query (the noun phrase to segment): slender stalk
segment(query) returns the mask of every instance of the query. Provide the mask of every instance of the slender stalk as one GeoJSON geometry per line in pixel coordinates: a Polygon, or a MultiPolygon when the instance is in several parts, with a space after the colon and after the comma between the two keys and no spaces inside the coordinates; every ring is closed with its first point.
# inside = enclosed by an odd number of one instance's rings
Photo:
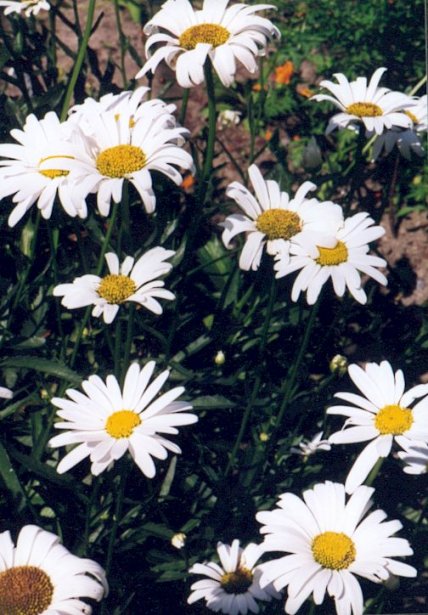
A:
{"type": "MultiPolygon", "coordinates": [[[[48,232],[51,254],[51,260],[55,286],[58,284],[58,274],[57,251],[57,247],[55,244],[52,227],[48,224],[48,232]]],[[[55,308],[58,331],[61,339],[65,338],[62,324],[61,313],[60,307],[58,301],[55,301],[55,308]]],[[[65,349],[64,344],[61,348],[61,358],[62,360],[65,349]]]]}
{"type": "MultiPolygon", "coordinates": [[[[105,565],[104,567],[107,578],[109,577],[113,556],[113,553],[119,526],[121,521],[124,497],[127,478],[128,476],[129,468],[128,464],[123,463],[119,476],[119,486],[117,492],[117,496],[113,520],[113,525],[110,532],[105,565]]],[[[106,603],[103,603],[101,610],[101,615],[105,615],[106,611],[106,603]]]]}
{"type": "Polygon", "coordinates": [[[202,170],[202,176],[200,184],[200,196],[205,195],[205,198],[201,199],[205,203],[208,194],[207,188],[213,165],[216,130],[216,122],[217,118],[216,113],[216,106],[214,82],[211,61],[208,59],[205,63],[204,68],[205,80],[207,89],[208,101],[208,133],[204,164],[202,170]]]}
{"type": "MultiPolygon", "coordinates": [[[[113,205],[112,215],[110,220],[101,250],[95,275],[99,276],[104,265],[104,256],[107,251],[115,224],[120,203],[118,202],[113,205]]],[[[84,330],[87,324],[92,309],[90,305],[86,310],[83,318],[81,321],[70,361],[70,367],[73,367],[82,339],[84,330]]]]}
{"type": "Polygon", "coordinates": [[[85,526],[83,539],[82,546],[83,552],[79,554],[83,556],[87,556],[89,551],[89,537],[91,529],[92,509],[97,499],[99,490],[101,483],[99,477],[94,477],[94,481],[91,485],[91,491],[89,500],[86,509],[85,522],[85,526]]]}
{"type": "Polygon", "coordinates": [[[75,86],[83,64],[87,49],[93,22],[96,3],[96,0],[89,0],[88,5],[87,18],[86,23],[75,64],[73,70],[65,96],[60,117],[61,121],[65,121],[74,91],[75,86]]]}
{"type": "Polygon", "coordinates": [[[127,48],[127,39],[123,31],[122,26],[120,14],[119,2],[118,0],[114,0],[114,7],[117,29],[119,35],[120,51],[120,69],[122,77],[124,90],[128,88],[128,81],[126,72],[125,59],[126,52],[127,48]]]}
{"type": "Polygon", "coordinates": [[[185,123],[187,109],[188,105],[190,90],[191,89],[187,88],[185,89],[184,89],[181,106],[179,117],[179,124],[184,125],[185,123]]]}
{"type": "Polygon", "coordinates": [[[350,187],[347,197],[347,203],[345,208],[345,212],[347,215],[351,207],[354,195],[357,190],[359,185],[361,185],[361,178],[363,169],[365,162],[365,157],[364,153],[365,145],[365,132],[362,126],[360,126],[356,147],[355,160],[352,171],[353,170],[350,187]]]}
{"type": "MultiPolygon", "coordinates": [[[[227,476],[232,468],[238,451],[247,428],[248,423],[257,398],[261,383],[261,375],[259,369],[253,386],[249,402],[245,410],[237,437],[235,442],[225,471],[225,476],[227,476]]],[[[272,276],[271,286],[270,290],[269,299],[262,331],[258,355],[259,355],[258,363],[260,364],[263,358],[267,342],[268,334],[276,297],[277,288],[275,278],[272,276]]]]}
{"type": "Polygon", "coordinates": [[[369,475],[365,483],[367,486],[371,486],[374,482],[376,478],[379,473],[382,466],[384,462],[385,457],[380,457],[382,458],[379,458],[369,474],[369,475]]]}
{"type": "Polygon", "coordinates": [[[320,300],[312,307],[311,312],[306,325],[305,333],[296,358],[292,366],[289,374],[282,388],[281,392],[283,396],[277,417],[275,426],[267,448],[268,451],[272,450],[275,445],[279,435],[279,431],[285,414],[294,393],[294,387],[297,375],[306,352],[314,324],[315,324],[320,300]]]}
{"type": "Polygon", "coordinates": [[[102,247],[98,262],[96,273],[99,277],[104,265],[104,258],[110,243],[111,236],[114,228],[115,228],[116,220],[118,213],[120,202],[118,202],[113,204],[112,214],[110,220],[102,247]]]}
{"type": "Polygon", "coordinates": [[[129,310],[129,314],[127,320],[127,325],[126,338],[123,356],[122,379],[124,378],[129,362],[133,339],[133,328],[135,316],[136,306],[134,303],[132,303],[129,310]]]}
{"type": "Polygon", "coordinates": [[[118,376],[121,372],[121,362],[122,340],[122,320],[118,314],[116,318],[115,328],[114,347],[114,358],[113,356],[114,364],[114,371],[118,376]]]}
{"type": "MultiPolygon", "coordinates": [[[[208,58],[204,66],[204,70],[208,99],[208,110],[209,114],[208,127],[208,135],[204,161],[199,179],[197,197],[194,204],[195,208],[192,222],[187,237],[185,252],[180,268],[184,273],[188,268],[189,262],[193,255],[195,241],[198,235],[200,221],[204,213],[202,207],[210,197],[210,192],[209,188],[214,156],[214,150],[216,134],[216,107],[214,81],[211,62],[208,58]]],[[[169,330],[166,357],[166,361],[170,359],[174,338],[177,330],[183,294],[181,293],[175,302],[174,313],[174,318],[169,330]]]]}

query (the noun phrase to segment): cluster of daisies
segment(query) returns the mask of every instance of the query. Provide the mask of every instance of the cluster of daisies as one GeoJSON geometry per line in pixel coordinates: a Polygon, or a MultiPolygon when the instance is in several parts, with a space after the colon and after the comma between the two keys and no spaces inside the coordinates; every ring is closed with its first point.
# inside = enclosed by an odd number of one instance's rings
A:
{"type": "MultiPolygon", "coordinates": [[[[363,615],[363,593],[355,575],[380,583],[395,575],[415,577],[416,569],[393,558],[413,554],[408,541],[394,536],[401,527],[399,520],[387,521],[383,510],[370,511],[374,489],[362,484],[379,460],[388,456],[395,445],[409,475],[426,472],[428,460],[428,387],[422,384],[405,392],[403,374],[385,362],[349,366],[349,375],[362,394],[337,393],[348,405],[328,407],[327,413],[347,417],[342,429],[323,441],[321,432],[311,441],[301,443],[298,452],[306,456],[339,444],[369,442],[355,460],[344,485],[332,482],[319,483],[303,493],[303,500],[291,493],[281,494],[276,509],[257,513],[265,542],[242,547],[237,539],[230,545],[218,543],[218,561],[193,564],[189,572],[205,577],[192,585],[189,603],[203,599],[210,610],[234,615],[259,612],[258,601],[278,599],[286,588],[285,612],[295,614],[310,596],[316,605],[323,603],[326,593],[334,599],[337,615],[363,615]],[[267,552],[284,553],[280,558],[258,563],[267,552]]],[[[71,109],[68,119],[62,123],[53,111],[41,119],[29,114],[23,128],[11,131],[15,143],[0,145],[0,199],[11,196],[14,207],[8,223],[14,227],[35,203],[45,220],[51,217],[56,200],[68,216],[86,218],[92,202],[101,216],[109,216],[112,204],[118,205],[130,183],[138,193],[148,215],[157,207],[150,172],[158,171],[180,186],[182,179],[180,169],[193,169],[193,160],[183,147],[188,130],[178,125],[173,114],[175,107],[157,99],[144,100],[149,89],[143,87],[116,95],[108,94],[99,101],[89,98],[71,109]]],[[[306,181],[291,199],[274,180],[265,180],[255,164],[248,169],[255,195],[237,181],[227,188],[227,194],[243,212],[229,215],[223,223],[223,240],[226,246],[240,233],[246,233],[239,263],[243,270],[258,270],[264,250],[273,258],[277,279],[298,271],[292,290],[293,301],[304,291],[309,304],[315,303],[326,280],[331,279],[335,293],[341,297],[347,288],[360,304],[367,301],[360,274],[386,285],[386,278],[379,270],[386,261],[369,253],[369,244],[385,232],[363,211],[345,219],[340,206],[307,195],[317,187],[306,181]]],[[[89,457],[93,476],[108,470],[128,452],[142,473],[150,479],[156,475],[155,461],[182,451],[170,437],[178,434],[178,428],[198,421],[190,403],[181,400],[183,386],[164,390],[170,371],[157,374],[154,360],[143,365],[130,364],[122,388],[114,375],[90,377],[82,383],[83,391],[68,389],[65,397],[51,400],[61,420],[54,427],[62,432],[50,439],[51,448],[68,447],[56,470],[63,474],[89,457]]],[[[228,88],[234,81],[238,62],[255,74],[258,56],[265,52],[268,41],[280,35],[276,26],[256,13],[273,7],[265,4],[228,6],[229,0],[205,0],[201,9],[195,11],[188,0],[168,0],[145,27],[147,61],[136,77],[152,73],[163,60],[176,72],[178,83],[187,88],[203,83],[208,62],[228,88]]],[[[80,599],[101,600],[109,591],[104,571],[97,563],[70,554],[56,536],[33,525],[23,527],[14,546],[9,532],[0,533],[0,612],[12,614],[92,613],[91,607],[80,599]]],[[[419,137],[426,128],[426,96],[419,99],[378,87],[384,69],[378,69],[368,84],[364,77],[350,83],[343,74],[336,75],[337,84],[327,81],[320,83],[335,96],[317,95],[314,100],[330,100],[342,111],[331,119],[327,131],[363,124],[369,136],[375,135],[375,155],[396,145],[405,156],[423,151],[419,137]]],[[[55,287],[54,293],[68,310],[93,305],[93,315],[110,325],[125,302],[138,303],[157,315],[163,311],[159,300],[175,299],[160,277],[171,271],[174,252],[158,246],[137,257],[106,253],[108,275],[85,275],[55,287]]],[[[0,1],[7,14],[35,15],[51,7],[45,0],[0,1]]],[[[13,392],[1,386],[0,397],[10,399],[13,392]]]]}
{"type": "Polygon", "coordinates": [[[240,256],[239,265],[244,270],[258,270],[264,250],[274,258],[274,268],[278,279],[299,270],[292,289],[292,300],[297,301],[301,292],[305,292],[308,304],[314,304],[327,280],[331,279],[335,293],[341,297],[347,288],[355,299],[362,304],[366,303],[367,296],[362,286],[360,271],[383,285],[387,283],[386,277],[377,268],[386,266],[386,261],[379,257],[369,254],[369,243],[382,236],[385,230],[366,213],[360,212],[344,219],[342,207],[331,202],[321,202],[314,198],[308,198],[307,194],[317,187],[310,182],[304,182],[291,200],[287,193],[280,190],[280,186],[273,180],[264,180],[256,164],[249,167],[249,176],[255,192],[255,196],[240,183],[234,182],[227,188],[227,195],[236,202],[243,213],[229,215],[222,224],[224,228],[222,238],[225,245],[229,248],[231,240],[241,233],[246,233],[245,243],[240,256]]]}
{"type": "Polygon", "coordinates": [[[380,80],[386,69],[381,67],[374,72],[368,84],[366,77],[359,77],[350,83],[344,74],[339,73],[334,75],[337,83],[327,80],[321,81],[320,85],[333,95],[319,94],[311,98],[316,101],[329,101],[341,110],[330,119],[326,131],[326,135],[336,129],[345,129],[358,130],[360,124],[364,129],[368,138],[375,137],[373,148],[373,159],[377,158],[384,149],[387,154],[396,146],[403,156],[410,160],[412,152],[420,156],[424,155],[422,139],[428,128],[428,119],[427,96],[415,97],[383,87],[379,87],[380,80]]]}
{"type": "Polygon", "coordinates": [[[189,572],[206,577],[192,585],[188,603],[204,598],[209,609],[234,615],[260,612],[256,600],[268,601],[277,598],[286,587],[285,613],[294,615],[309,597],[317,606],[323,603],[326,593],[333,598],[337,615],[363,615],[364,597],[356,575],[380,584],[393,576],[415,577],[415,568],[393,558],[413,554],[408,540],[394,536],[402,526],[398,520],[386,520],[387,514],[381,510],[370,511],[374,489],[362,484],[379,459],[389,456],[394,442],[401,448],[397,456],[405,462],[404,471],[411,474],[427,473],[428,461],[428,385],[418,385],[405,392],[404,375],[400,369],[394,373],[390,364],[385,360],[381,364],[369,363],[363,368],[350,364],[348,371],[351,379],[363,395],[341,391],[335,395],[350,405],[328,407],[327,414],[347,416],[342,429],[323,441],[321,432],[311,441],[291,451],[307,456],[319,450],[330,451],[332,445],[370,441],[357,458],[347,477],[345,484],[330,482],[319,483],[303,493],[303,500],[291,493],[281,494],[275,510],[258,512],[256,518],[262,525],[263,543],[257,545],[252,543],[241,549],[239,539],[228,545],[219,542],[217,549],[220,564],[209,562],[192,566],[189,572]],[[261,563],[257,563],[265,553],[280,552],[280,557],[261,563]]]}

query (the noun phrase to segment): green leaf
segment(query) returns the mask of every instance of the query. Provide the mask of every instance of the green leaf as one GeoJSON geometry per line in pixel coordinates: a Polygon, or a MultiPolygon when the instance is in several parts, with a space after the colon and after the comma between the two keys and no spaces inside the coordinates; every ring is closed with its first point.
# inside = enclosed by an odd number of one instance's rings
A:
{"type": "Polygon", "coordinates": [[[80,384],[82,380],[82,377],[61,362],[47,359],[30,356],[21,356],[17,357],[10,357],[0,362],[0,368],[9,367],[18,368],[22,368],[41,372],[69,382],[75,384],[80,384]]]}
{"type": "Polygon", "coordinates": [[[201,409],[205,410],[218,409],[222,409],[231,408],[236,406],[236,404],[225,397],[221,395],[215,395],[211,396],[207,395],[208,396],[201,396],[194,399],[191,402],[194,409],[201,409]]]}
{"type": "Polygon", "coordinates": [[[14,497],[21,499],[21,502],[25,500],[25,496],[24,491],[17,475],[13,467],[8,454],[2,443],[0,441],[0,474],[6,487],[14,497]]]}

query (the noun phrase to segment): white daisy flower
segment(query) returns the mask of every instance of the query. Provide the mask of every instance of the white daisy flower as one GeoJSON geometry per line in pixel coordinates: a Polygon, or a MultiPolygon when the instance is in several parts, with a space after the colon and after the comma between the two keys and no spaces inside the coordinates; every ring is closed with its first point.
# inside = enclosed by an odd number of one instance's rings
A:
{"type": "Polygon", "coordinates": [[[12,541],[10,532],[6,531],[0,534],[0,612],[4,615],[23,615],[27,614],[42,615],[75,615],[79,613],[91,615],[93,609],[80,598],[84,598],[99,601],[109,592],[104,570],[95,561],[74,556],[60,543],[60,539],[54,534],[46,531],[35,525],[26,525],[21,529],[15,547],[12,541]]]}
{"type": "Polygon", "coordinates": [[[93,475],[98,475],[129,451],[136,464],[148,478],[154,478],[156,471],[152,457],[162,460],[166,459],[168,450],[175,454],[181,453],[181,449],[174,443],[158,434],[178,434],[177,426],[187,425],[197,422],[198,416],[184,411],[193,408],[188,402],[175,401],[184,391],[184,387],[176,387],[155,398],[168,378],[170,372],[166,369],[149,384],[156,365],[154,361],[150,361],[142,369],[135,363],[128,368],[122,392],[114,375],[108,375],[105,383],[96,375],[91,376],[81,384],[86,395],[71,388],[65,392],[70,399],[53,398],[52,403],[60,409],[56,412],[64,421],[56,424],[55,428],[67,431],[52,438],[49,443],[53,448],[78,443],[80,444],[63,458],[57,467],[57,471],[62,474],[87,457],[91,459],[91,471],[93,475]]]}
{"type": "Polygon", "coordinates": [[[393,128],[376,137],[373,147],[373,160],[376,160],[383,149],[388,156],[392,149],[396,146],[403,157],[410,160],[413,153],[423,158],[425,152],[420,135],[428,131],[428,119],[427,94],[415,100],[415,105],[403,109],[404,113],[412,120],[413,128],[404,130],[397,128],[393,128]]]}
{"type": "Polygon", "coordinates": [[[100,113],[104,111],[113,111],[117,119],[121,113],[128,114],[132,126],[136,121],[147,114],[147,109],[151,108],[155,108],[155,116],[164,114],[165,119],[165,123],[164,127],[176,127],[176,118],[172,115],[176,109],[175,104],[167,104],[163,101],[159,99],[151,99],[142,103],[144,98],[151,89],[147,87],[140,87],[133,91],[124,91],[118,94],[109,93],[101,97],[99,101],[90,97],[86,98],[82,104],[71,107],[69,114],[69,122],[77,124],[87,136],[93,135],[94,126],[90,120],[94,113],[100,113]]]}
{"type": "Polygon", "coordinates": [[[321,101],[326,100],[331,102],[342,111],[330,119],[326,132],[328,134],[337,128],[341,129],[349,127],[355,129],[356,122],[362,122],[369,133],[381,134],[384,130],[396,126],[404,128],[411,127],[412,123],[411,119],[401,111],[412,105],[412,99],[406,94],[379,87],[379,82],[386,68],[378,68],[374,73],[368,85],[366,77],[360,77],[350,83],[344,74],[339,73],[334,75],[338,83],[337,84],[327,80],[322,81],[320,85],[330,91],[334,96],[321,94],[313,96],[312,100],[321,101]]]}
{"type": "Polygon", "coordinates": [[[75,198],[71,193],[72,188],[69,179],[69,171],[56,164],[54,168],[51,164],[59,159],[71,159],[74,155],[73,147],[69,141],[69,125],[62,123],[54,112],[48,112],[41,121],[32,114],[27,117],[23,130],[13,129],[10,135],[20,144],[0,144],[0,200],[14,193],[13,201],[16,205],[9,217],[8,223],[12,228],[17,223],[36,201],[43,218],[50,219],[57,193],[62,205],[67,214],[73,217],[77,215],[82,218],[86,217],[87,212],[84,200],[75,198]]]}
{"type": "Polygon", "coordinates": [[[299,448],[292,447],[290,450],[292,452],[306,457],[311,455],[315,453],[320,450],[327,451],[331,450],[331,446],[327,440],[322,440],[323,431],[316,434],[312,439],[308,440],[302,440],[299,444],[299,448]]]}
{"type": "Polygon", "coordinates": [[[348,417],[343,426],[342,430],[331,435],[328,441],[333,444],[343,444],[370,441],[357,458],[347,477],[345,485],[347,493],[352,493],[365,479],[379,458],[388,457],[394,440],[404,448],[415,441],[428,442],[428,385],[418,385],[405,392],[404,374],[400,369],[394,373],[389,362],[384,361],[379,364],[367,363],[364,369],[355,364],[350,365],[348,369],[349,376],[364,396],[342,392],[334,395],[354,405],[334,406],[327,409],[327,414],[342,415],[348,417]],[[417,404],[412,407],[414,400],[423,397],[417,404]]]}
{"type": "Polygon", "coordinates": [[[336,244],[335,234],[344,220],[341,207],[330,202],[319,202],[316,198],[306,199],[307,193],[317,187],[310,182],[305,182],[297,191],[292,200],[286,192],[281,192],[278,183],[272,180],[265,181],[256,165],[251,165],[248,171],[257,199],[241,183],[233,182],[227,189],[226,194],[236,202],[246,215],[232,214],[220,225],[224,227],[222,239],[226,247],[230,247],[231,240],[240,233],[247,233],[245,244],[241,253],[239,264],[242,270],[258,270],[265,245],[268,254],[273,255],[280,254],[284,262],[288,262],[289,253],[294,242],[301,240],[303,245],[313,247],[317,245],[332,247],[336,244]]]}
{"type": "Polygon", "coordinates": [[[216,547],[221,566],[214,562],[209,562],[202,564],[197,563],[190,568],[190,573],[203,575],[208,578],[198,581],[191,586],[192,592],[187,601],[190,605],[204,597],[207,606],[210,610],[226,614],[235,615],[260,612],[256,600],[270,601],[274,597],[280,597],[273,588],[268,586],[262,589],[259,584],[260,576],[260,567],[255,565],[263,552],[260,546],[252,543],[248,544],[245,549],[240,548],[239,540],[235,539],[230,546],[219,542],[216,547]]]}
{"type": "Polygon", "coordinates": [[[176,126],[174,117],[149,100],[138,107],[138,117],[132,113],[132,109],[124,109],[119,112],[115,109],[101,112],[97,106],[88,105],[85,113],[86,119],[92,126],[91,137],[81,130],[75,138],[76,156],[72,158],[57,160],[57,166],[63,166],[71,171],[70,179],[73,183],[75,193],[85,199],[89,193],[96,192],[99,211],[104,217],[109,214],[112,198],[115,203],[121,201],[123,184],[125,179],[132,183],[138,192],[148,213],[152,213],[155,208],[156,199],[152,187],[151,171],[159,171],[168,177],[178,185],[182,184],[182,176],[174,166],[191,169],[193,165],[192,157],[180,147],[184,142],[183,136],[188,133],[187,129],[176,126]]]}
{"type": "Polygon", "coordinates": [[[0,387],[0,398],[7,399],[11,399],[13,396],[13,391],[8,388],[4,387],[0,387]]]}
{"type": "Polygon", "coordinates": [[[7,15],[15,13],[20,14],[24,12],[25,16],[28,17],[32,15],[36,15],[42,10],[50,11],[50,4],[45,0],[21,0],[17,1],[7,0],[0,0],[0,7],[6,7],[3,14],[7,15]]]}
{"type": "Polygon", "coordinates": [[[398,452],[398,456],[405,464],[403,469],[405,473],[416,475],[428,473],[428,444],[425,442],[413,442],[409,444],[406,444],[403,451],[398,452]]]}
{"type": "Polygon", "coordinates": [[[331,278],[336,295],[342,297],[347,287],[355,300],[364,305],[368,299],[362,287],[360,271],[376,280],[379,284],[387,285],[387,278],[375,268],[387,266],[386,260],[368,254],[369,242],[373,241],[383,235],[385,231],[382,227],[375,225],[367,213],[361,212],[345,220],[343,227],[336,233],[336,244],[333,248],[305,245],[297,242],[290,247],[291,258],[288,263],[279,253],[274,267],[277,272],[276,277],[279,278],[300,270],[293,285],[292,292],[292,300],[297,301],[302,291],[306,291],[307,302],[311,305],[316,302],[324,284],[331,278]]]}
{"type": "Polygon", "coordinates": [[[146,75],[150,70],[153,74],[161,61],[165,60],[168,66],[176,71],[177,81],[182,87],[189,88],[204,81],[204,65],[208,57],[222,82],[227,88],[234,82],[237,69],[236,61],[240,62],[253,75],[257,69],[256,57],[264,54],[269,38],[280,37],[280,32],[270,21],[254,14],[259,11],[276,7],[266,4],[257,4],[253,6],[242,4],[235,4],[228,8],[229,0],[204,0],[202,10],[194,10],[188,0],[169,0],[162,5],[160,10],[144,27],[145,34],[150,35],[146,44],[146,55],[149,59],[138,73],[136,79],[146,75]],[[158,44],[162,45],[150,57],[151,47],[158,44]]]}
{"type": "Polygon", "coordinates": [[[257,513],[256,518],[262,524],[261,533],[266,535],[262,546],[265,551],[281,551],[289,554],[261,565],[262,574],[261,585],[272,582],[277,591],[288,586],[288,598],[285,604],[285,612],[294,615],[311,594],[316,605],[323,604],[326,592],[334,598],[337,615],[362,615],[364,608],[363,595],[355,574],[377,583],[384,581],[392,575],[416,577],[416,569],[391,557],[413,555],[407,539],[392,537],[402,526],[398,520],[386,521],[386,513],[379,509],[365,516],[372,505],[371,496],[375,489],[361,485],[346,503],[344,485],[327,481],[316,485],[303,493],[303,500],[291,493],[281,494],[276,510],[257,513]]]}
{"type": "Polygon", "coordinates": [[[155,247],[146,252],[136,261],[128,255],[120,266],[118,255],[109,252],[105,256],[110,273],[103,277],[89,274],[76,278],[72,283],[59,285],[54,288],[53,295],[63,297],[61,304],[70,309],[74,309],[94,305],[92,313],[94,317],[103,317],[105,323],[110,324],[116,316],[121,305],[127,301],[131,301],[139,304],[158,315],[162,313],[162,307],[157,299],[171,300],[175,299],[175,294],[163,288],[165,283],[157,278],[166,274],[172,269],[172,265],[165,261],[176,253],[171,250],[167,250],[161,247],[155,247]]]}

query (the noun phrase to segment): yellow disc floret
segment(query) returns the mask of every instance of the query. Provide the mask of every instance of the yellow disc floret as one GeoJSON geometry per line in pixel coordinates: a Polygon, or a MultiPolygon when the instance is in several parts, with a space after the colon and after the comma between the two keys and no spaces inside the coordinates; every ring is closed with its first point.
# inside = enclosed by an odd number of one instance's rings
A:
{"type": "Polygon", "coordinates": [[[316,562],[325,568],[336,570],[340,570],[348,568],[354,562],[356,555],[356,551],[354,543],[346,534],[328,531],[318,535],[313,539],[311,547],[313,556],[316,562]]]}
{"type": "Polygon", "coordinates": [[[336,266],[342,263],[347,262],[348,258],[348,251],[346,246],[343,242],[339,241],[334,248],[325,248],[317,246],[319,252],[319,256],[316,260],[317,263],[322,266],[336,266]]]}
{"type": "Polygon", "coordinates": [[[418,118],[410,111],[407,110],[403,112],[411,119],[411,120],[414,124],[418,124],[419,122],[418,118]]]}
{"type": "Polygon", "coordinates": [[[394,404],[392,405],[388,405],[380,409],[376,415],[374,420],[375,426],[381,434],[400,435],[410,429],[413,423],[413,418],[412,409],[404,408],[394,404]]]}
{"type": "Polygon", "coordinates": [[[141,148],[133,145],[125,144],[123,145],[117,145],[106,149],[99,153],[96,159],[96,167],[100,174],[112,178],[123,178],[142,169],[146,164],[147,161],[146,156],[141,148]]]}
{"type": "MultiPolygon", "coordinates": [[[[69,170],[53,169],[41,169],[39,168],[38,172],[42,175],[50,179],[54,179],[60,177],[64,177],[69,175],[69,170]]],[[[65,155],[66,156],[50,156],[40,159],[39,163],[39,167],[45,162],[48,160],[61,158],[74,159],[73,156],[69,156],[65,155]]]]}
{"type": "Polygon", "coordinates": [[[294,212],[278,208],[274,208],[265,211],[257,218],[256,225],[257,229],[261,232],[264,233],[269,240],[283,239],[288,240],[301,231],[301,221],[299,216],[294,212]]]}
{"type": "Polygon", "coordinates": [[[210,44],[214,48],[226,43],[230,36],[229,30],[217,24],[206,24],[201,24],[193,26],[185,30],[179,37],[179,46],[187,50],[193,50],[200,43],[210,44]]]}
{"type": "Polygon", "coordinates": [[[383,110],[377,105],[373,103],[367,102],[357,102],[347,106],[346,109],[347,113],[354,115],[358,117],[378,117],[383,115],[383,110]]]}
{"type": "Polygon", "coordinates": [[[108,434],[115,439],[127,438],[131,436],[135,428],[142,422],[138,414],[130,410],[121,410],[114,413],[108,417],[105,427],[108,434]]]}
{"type": "Polygon", "coordinates": [[[248,569],[244,567],[239,567],[234,571],[223,574],[220,581],[220,585],[225,592],[229,594],[242,594],[247,592],[253,581],[253,573],[248,569]]]}
{"type": "Polygon", "coordinates": [[[102,278],[97,290],[98,295],[104,299],[110,304],[120,304],[127,300],[136,290],[136,283],[130,278],[124,275],[110,274],[102,278]]]}
{"type": "Polygon", "coordinates": [[[44,571],[37,567],[31,566],[17,566],[6,570],[0,573],[0,613],[4,615],[39,615],[48,610],[51,605],[54,588],[49,577],[44,571]]]}

